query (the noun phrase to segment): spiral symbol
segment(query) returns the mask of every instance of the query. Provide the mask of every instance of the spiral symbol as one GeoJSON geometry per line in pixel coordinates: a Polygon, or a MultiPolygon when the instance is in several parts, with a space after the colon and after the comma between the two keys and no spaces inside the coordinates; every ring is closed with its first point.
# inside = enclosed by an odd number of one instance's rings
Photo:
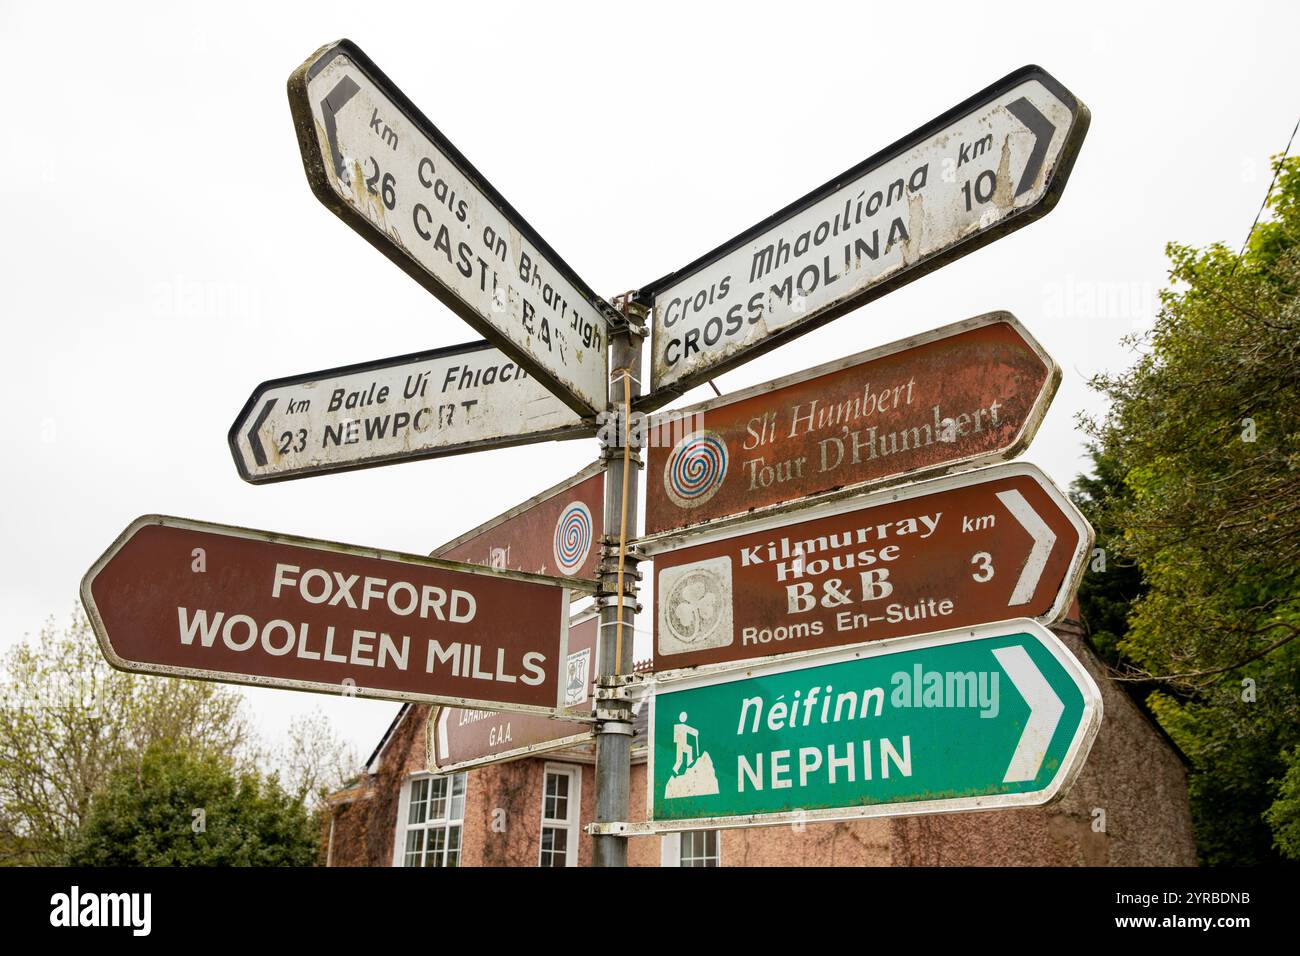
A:
{"type": "Polygon", "coordinates": [[[565,575],[571,575],[577,572],[586,560],[592,544],[593,526],[590,512],[586,505],[580,502],[573,502],[566,507],[558,519],[555,530],[553,546],[554,556],[558,567],[565,575]]]}
{"type": "Polygon", "coordinates": [[[664,485],[669,498],[681,508],[695,508],[711,499],[725,479],[728,465],[728,453],[726,443],[715,433],[704,429],[687,436],[677,443],[669,455],[664,474],[664,485]]]}

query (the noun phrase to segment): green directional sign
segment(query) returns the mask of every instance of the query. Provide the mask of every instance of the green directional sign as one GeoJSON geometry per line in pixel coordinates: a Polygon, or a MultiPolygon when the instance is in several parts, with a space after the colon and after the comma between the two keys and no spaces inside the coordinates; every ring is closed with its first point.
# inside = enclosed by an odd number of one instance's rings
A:
{"type": "Polygon", "coordinates": [[[649,808],[651,829],[686,829],[1034,805],[1049,802],[1062,792],[1081,767],[1102,719],[1102,702],[1095,682],[1055,636],[1033,620],[1021,619],[976,628],[949,631],[657,684],[653,697],[649,808]]]}

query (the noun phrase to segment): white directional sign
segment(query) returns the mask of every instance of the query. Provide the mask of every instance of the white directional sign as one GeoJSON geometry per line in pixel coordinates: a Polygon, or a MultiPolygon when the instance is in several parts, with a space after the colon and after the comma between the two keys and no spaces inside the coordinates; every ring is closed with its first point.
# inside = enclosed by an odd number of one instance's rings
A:
{"type": "Polygon", "coordinates": [[[653,301],[652,397],[642,407],[658,407],[689,388],[1044,215],[1058,199],[1089,123],[1089,110],[1041,68],[1025,67],[687,266],[641,289],[640,298],[653,301]]]}
{"type": "Polygon", "coordinates": [[[514,361],[486,341],[268,381],[257,387],[231,428],[228,441],[241,477],[253,484],[544,440],[590,436],[595,430],[514,361]]]}
{"type": "Polygon", "coordinates": [[[573,409],[585,415],[604,409],[607,391],[607,316],[609,309],[490,184],[354,44],[344,40],[320,49],[289,78],[289,98],[308,179],[318,199],[483,335],[531,371],[573,409]]]}

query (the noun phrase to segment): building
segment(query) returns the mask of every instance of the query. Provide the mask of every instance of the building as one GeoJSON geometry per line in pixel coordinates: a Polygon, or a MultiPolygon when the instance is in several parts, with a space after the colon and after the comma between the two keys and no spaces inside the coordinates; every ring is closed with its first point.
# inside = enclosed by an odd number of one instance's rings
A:
{"type": "MultiPolygon", "coordinates": [[[[1077,621],[1067,620],[1053,629],[1092,673],[1103,693],[1104,721],[1084,768],[1069,791],[1056,803],[1038,808],[912,816],[635,837],[630,840],[629,863],[639,866],[929,865],[1188,866],[1197,862],[1186,789],[1186,760],[1136,699],[1108,678],[1077,621]]],[[[371,756],[360,781],[330,797],[325,856],[331,866],[446,865],[479,866],[589,865],[593,841],[581,829],[594,817],[594,760],[589,749],[574,748],[441,777],[426,772],[426,729],[434,707],[404,705],[371,756]]],[[[634,747],[632,774],[632,819],[644,819],[646,764],[634,747]]]]}

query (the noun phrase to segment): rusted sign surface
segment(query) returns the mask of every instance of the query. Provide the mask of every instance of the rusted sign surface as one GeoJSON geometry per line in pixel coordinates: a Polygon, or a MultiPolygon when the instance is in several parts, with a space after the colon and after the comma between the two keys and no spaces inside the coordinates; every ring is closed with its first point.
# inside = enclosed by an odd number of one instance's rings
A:
{"type": "MultiPolygon", "coordinates": [[[[456,772],[581,744],[593,738],[592,725],[588,722],[554,719],[528,714],[507,714],[444,706],[428,724],[428,768],[437,773],[456,772]]],[[[591,716],[596,668],[598,626],[597,611],[593,609],[571,620],[568,654],[564,674],[566,711],[576,716],[591,716]]]]}
{"type": "Polygon", "coordinates": [[[1065,496],[1036,467],[1015,462],[792,512],[647,542],[655,567],[655,671],[740,661],[976,625],[1022,615],[1050,625],[1067,610],[1091,547],[1092,529],[1065,496]]]}
{"type": "Polygon", "coordinates": [[[823,493],[973,467],[1016,456],[1032,439],[1060,380],[1060,370],[1010,313],[997,312],[967,320],[713,401],[656,415],[649,424],[645,530],[648,536],[823,493]]]}
{"type": "Polygon", "coordinates": [[[653,301],[652,391],[642,408],[658,407],[687,389],[1047,214],[1061,194],[1089,122],[1089,110],[1041,68],[1030,66],[1016,71],[923,127],[680,270],[640,289],[640,298],[653,301]]]}
{"type": "Polygon", "coordinates": [[[607,392],[607,316],[609,309],[536,232],[358,47],[345,40],[320,49],[289,78],[289,98],[308,181],[319,200],[484,336],[523,365],[574,410],[587,415],[605,408],[607,392]]]}
{"type": "Polygon", "coordinates": [[[258,385],[229,432],[229,445],[241,477],[255,484],[550,439],[573,438],[594,434],[594,429],[518,364],[486,341],[272,380],[258,385]]]}
{"type": "Polygon", "coordinates": [[[600,558],[600,543],[604,533],[604,472],[598,461],[570,478],[434,550],[431,557],[465,562],[499,569],[560,576],[594,582],[600,558]]]}
{"type": "Polygon", "coordinates": [[[148,516],[135,520],[85,575],[80,593],[107,660],[116,667],[137,672],[341,694],[550,714],[562,710],[568,639],[569,582],[478,568],[413,556],[161,516],[148,516]]]}

